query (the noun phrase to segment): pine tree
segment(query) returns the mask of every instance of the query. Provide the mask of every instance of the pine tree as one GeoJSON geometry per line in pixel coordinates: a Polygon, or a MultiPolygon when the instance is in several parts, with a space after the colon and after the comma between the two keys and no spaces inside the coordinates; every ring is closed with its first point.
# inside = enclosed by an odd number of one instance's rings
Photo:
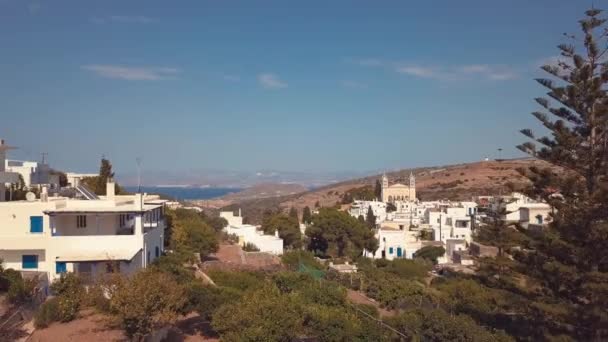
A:
{"type": "Polygon", "coordinates": [[[302,217],[302,222],[306,224],[310,224],[312,221],[312,217],[311,210],[307,205],[305,208],[304,206],[302,217]]]}
{"type": "Polygon", "coordinates": [[[573,43],[558,45],[561,55],[558,65],[546,65],[541,68],[554,79],[537,79],[539,83],[548,89],[548,98],[537,98],[536,102],[545,110],[532,113],[550,132],[551,136],[536,137],[530,129],[521,130],[523,134],[534,141],[518,146],[521,150],[554,166],[550,168],[532,167],[528,170],[521,170],[533,182],[527,193],[531,196],[540,197],[556,209],[552,221],[543,233],[536,235],[530,234],[533,239],[526,252],[518,253],[515,258],[525,265],[523,269],[526,275],[537,282],[539,299],[544,303],[558,303],[567,318],[559,328],[564,332],[579,340],[608,340],[608,231],[608,97],[606,91],[608,87],[607,39],[608,33],[600,10],[593,9],[586,12],[586,16],[580,23],[584,37],[565,36],[573,43]]]}
{"type": "Polygon", "coordinates": [[[367,226],[371,229],[376,227],[376,216],[375,216],[371,206],[369,206],[368,209],[366,217],[366,222],[367,226]]]}
{"type": "Polygon", "coordinates": [[[374,194],[377,200],[381,200],[382,192],[382,188],[380,180],[376,180],[374,191],[374,194]]]}
{"type": "Polygon", "coordinates": [[[296,208],[292,206],[289,212],[289,216],[293,218],[297,221],[299,222],[298,212],[296,208]]]}

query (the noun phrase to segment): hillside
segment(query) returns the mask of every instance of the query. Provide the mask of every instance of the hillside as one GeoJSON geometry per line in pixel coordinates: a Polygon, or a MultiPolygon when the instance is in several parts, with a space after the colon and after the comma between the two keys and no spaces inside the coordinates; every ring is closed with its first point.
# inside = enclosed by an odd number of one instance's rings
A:
{"type": "MultiPolygon", "coordinates": [[[[535,165],[545,165],[543,161],[528,158],[498,161],[487,161],[443,166],[406,169],[387,173],[390,183],[402,182],[406,183],[411,171],[416,177],[416,182],[418,198],[422,200],[438,200],[442,199],[457,200],[470,200],[472,196],[497,194],[508,191],[508,182],[518,186],[526,184],[527,180],[516,171],[520,168],[525,168],[535,165]]],[[[244,216],[252,222],[258,223],[263,211],[269,209],[275,210],[280,208],[284,210],[293,207],[297,208],[300,213],[306,205],[313,209],[317,202],[322,206],[333,206],[340,201],[343,194],[352,189],[365,186],[373,186],[380,175],[377,175],[328,185],[311,191],[280,197],[253,200],[233,201],[224,208],[229,209],[241,208],[244,216]]]]}

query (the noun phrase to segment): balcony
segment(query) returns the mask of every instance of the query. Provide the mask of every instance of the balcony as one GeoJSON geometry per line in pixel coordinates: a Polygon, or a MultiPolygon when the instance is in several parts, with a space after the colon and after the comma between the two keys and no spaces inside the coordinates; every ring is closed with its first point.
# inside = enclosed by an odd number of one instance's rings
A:
{"type": "Polygon", "coordinates": [[[49,238],[48,234],[42,233],[30,233],[28,232],[20,235],[10,236],[0,236],[0,250],[13,250],[36,249],[45,249],[49,238]]]}
{"type": "Polygon", "coordinates": [[[117,260],[131,260],[138,251],[143,248],[143,240],[141,236],[131,235],[89,235],[87,236],[55,236],[49,239],[48,247],[56,261],[65,261],[69,262],[88,261],[117,260]]]}

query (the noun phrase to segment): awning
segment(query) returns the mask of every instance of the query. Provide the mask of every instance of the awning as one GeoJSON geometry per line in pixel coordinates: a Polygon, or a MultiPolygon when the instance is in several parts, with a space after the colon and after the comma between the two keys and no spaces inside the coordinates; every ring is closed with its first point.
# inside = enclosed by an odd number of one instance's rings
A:
{"type": "Polygon", "coordinates": [[[115,251],[108,251],[92,253],[83,254],[79,253],[72,253],[66,254],[56,257],[56,261],[63,262],[81,262],[104,261],[131,261],[135,256],[141,249],[133,249],[135,250],[115,251]]]}

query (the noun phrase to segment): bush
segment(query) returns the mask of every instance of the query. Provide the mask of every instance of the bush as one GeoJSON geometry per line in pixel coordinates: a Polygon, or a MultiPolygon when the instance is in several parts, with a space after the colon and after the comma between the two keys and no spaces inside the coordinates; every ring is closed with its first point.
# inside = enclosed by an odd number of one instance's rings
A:
{"type": "Polygon", "coordinates": [[[240,294],[238,290],[224,287],[216,287],[197,283],[193,283],[191,287],[188,289],[189,295],[189,300],[191,308],[199,313],[204,319],[209,320],[218,308],[225,304],[234,302],[240,298],[240,294]]]}
{"type": "Polygon", "coordinates": [[[53,293],[58,296],[76,297],[80,298],[84,290],[81,279],[75,274],[70,272],[61,274],[60,278],[52,283],[50,287],[53,293]]]}
{"type": "Polygon", "coordinates": [[[281,257],[282,263],[292,270],[298,270],[300,263],[306,266],[321,270],[325,268],[315,257],[313,253],[309,251],[299,250],[293,250],[283,254],[281,257]]]}
{"type": "Polygon", "coordinates": [[[247,243],[242,247],[243,251],[250,252],[259,252],[260,250],[255,244],[251,243],[247,243]]]}
{"type": "Polygon", "coordinates": [[[111,310],[110,301],[106,294],[105,286],[100,284],[95,285],[88,288],[87,295],[83,297],[82,305],[92,307],[103,313],[109,313],[111,310]]]}
{"type": "Polygon", "coordinates": [[[8,289],[7,296],[9,300],[13,303],[22,303],[28,300],[32,297],[34,289],[38,283],[38,277],[34,277],[31,279],[23,279],[20,272],[16,271],[12,269],[8,269],[3,272],[3,275],[8,282],[8,289]]]}
{"type": "Polygon", "coordinates": [[[75,297],[64,295],[56,297],[58,300],[58,320],[62,322],[67,322],[71,321],[76,318],[80,308],[80,297],[75,297]]]}
{"type": "Polygon", "coordinates": [[[123,278],[117,282],[115,290],[110,299],[111,308],[118,316],[127,335],[133,339],[141,339],[155,329],[173,322],[179,314],[182,314],[188,300],[186,290],[183,285],[174,280],[170,275],[153,269],[146,269],[137,273],[130,279],[123,278]]]}
{"type": "Polygon", "coordinates": [[[34,317],[34,324],[36,328],[44,328],[49,327],[50,323],[55,322],[60,320],[59,309],[59,298],[55,297],[48,300],[41,305],[36,313],[34,317]]]}

